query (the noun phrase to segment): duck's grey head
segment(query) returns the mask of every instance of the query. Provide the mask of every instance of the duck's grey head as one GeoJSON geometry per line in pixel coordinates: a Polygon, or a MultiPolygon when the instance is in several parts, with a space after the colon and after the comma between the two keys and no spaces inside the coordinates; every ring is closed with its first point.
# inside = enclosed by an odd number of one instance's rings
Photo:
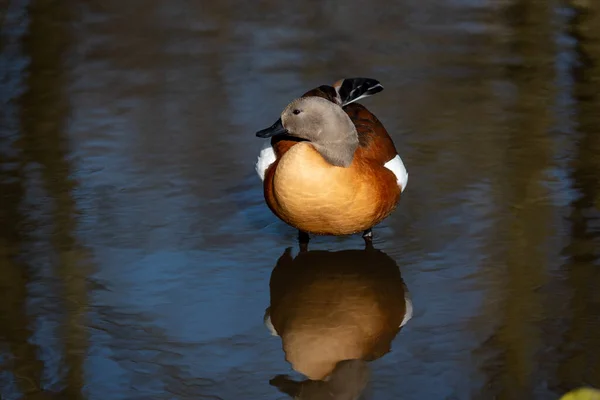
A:
{"type": "Polygon", "coordinates": [[[349,117],[339,105],[320,97],[302,97],[291,102],[283,111],[280,119],[270,127],[257,132],[257,136],[265,138],[281,134],[285,134],[309,141],[330,164],[341,167],[348,167],[352,162],[354,154],[358,145],[358,136],[355,126],[349,117]]]}

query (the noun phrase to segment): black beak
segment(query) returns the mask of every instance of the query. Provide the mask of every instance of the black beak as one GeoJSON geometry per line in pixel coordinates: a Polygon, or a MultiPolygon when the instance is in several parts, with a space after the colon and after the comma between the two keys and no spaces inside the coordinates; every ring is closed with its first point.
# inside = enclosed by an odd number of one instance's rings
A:
{"type": "Polygon", "coordinates": [[[285,134],[289,132],[283,127],[281,118],[279,118],[273,125],[265,129],[261,130],[256,133],[256,136],[262,138],[266,138],[271,137],[276,135],[285,134]]]}

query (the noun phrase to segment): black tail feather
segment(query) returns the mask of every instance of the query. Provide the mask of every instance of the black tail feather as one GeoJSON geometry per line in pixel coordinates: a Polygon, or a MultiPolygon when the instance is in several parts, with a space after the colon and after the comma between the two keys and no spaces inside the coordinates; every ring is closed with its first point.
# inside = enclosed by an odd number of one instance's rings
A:
{"type": "Polygon", "coordinates": [[[366,78],[347,78],[335,84],[335,88],[339,95],[342,107],[353,102],[365,97],[373,95],[382,91],[383,87],[380,82],[374,79],[366,78]]]}

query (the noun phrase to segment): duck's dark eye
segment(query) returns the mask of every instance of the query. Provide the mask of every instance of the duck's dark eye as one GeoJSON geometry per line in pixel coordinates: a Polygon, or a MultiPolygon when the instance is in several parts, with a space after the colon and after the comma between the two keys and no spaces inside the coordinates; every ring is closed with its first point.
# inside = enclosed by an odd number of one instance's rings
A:
{"type": "Polygon", "coordinates": [[[297,109],[295,109],[294,111],[293,109],[293,114],[297,115],[301,113],[301,110],[297,109]]]}

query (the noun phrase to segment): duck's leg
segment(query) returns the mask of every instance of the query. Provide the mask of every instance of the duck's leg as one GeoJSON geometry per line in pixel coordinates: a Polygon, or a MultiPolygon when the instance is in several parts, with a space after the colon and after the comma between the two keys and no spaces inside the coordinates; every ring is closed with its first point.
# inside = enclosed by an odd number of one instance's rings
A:
{"type": "Polygon", "coordinates": [[[375,250],[372,240],[366,240],[365,238],[365,251],[371,251],[375,250]]]}
{"type": "Polygon", "coordinates": [[[366,243],[372,243],[373,236],[372,229],[372,228],[370,228],[364,231],[362,236],[366,243]]]}
{"type": "Polygon", "coordinates": [[[310,239],[309,234],[305,232],[300,230],[298,232],[298,238],[299,242],[300,252],[304,252],[308,251],[308,244],[310,239]]]}

